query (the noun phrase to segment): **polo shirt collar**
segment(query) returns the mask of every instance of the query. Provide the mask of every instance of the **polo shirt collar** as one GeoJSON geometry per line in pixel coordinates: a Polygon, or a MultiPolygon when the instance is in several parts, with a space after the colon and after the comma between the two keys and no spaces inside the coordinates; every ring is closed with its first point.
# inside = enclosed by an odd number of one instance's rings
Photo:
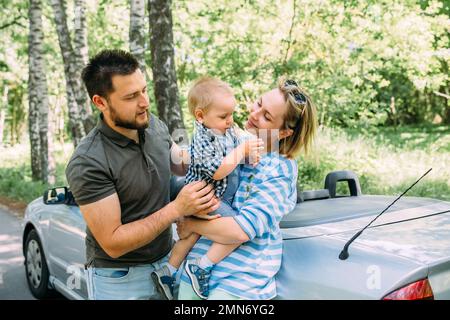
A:
{"type": "MultiPolygon", "coordinates": [[[[114,143],[122,147],[124,147],[131,143],[135,145],[135,141],[125,136],[114,130],[109,126],[107,124],[104,120],[103,118],[103,114],[100,114],[100,118],[98,122],[97,127],[100,132],[114,143]]],[[[139,138],[141,144],[145,144],[145,129],[141,130],[138,130],[139,138]]]]}

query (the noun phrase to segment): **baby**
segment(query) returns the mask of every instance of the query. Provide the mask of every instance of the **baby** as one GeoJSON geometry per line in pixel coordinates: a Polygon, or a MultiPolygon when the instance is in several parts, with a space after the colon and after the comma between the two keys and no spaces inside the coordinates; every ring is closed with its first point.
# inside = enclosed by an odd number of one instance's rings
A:
{"type": "MultiPolygon", "coordinates": [[[[241,142],[237,134],[237,130],[233,124],[233,114],[236,104],[233,92],[229,85],[218,79],[207,77],[202,77],[195,82],[188,95],[188,104],[190,113],[195,117],[195,132],[189,149],[190,161],[185,183],[202,180],[214,186],[216,195],[221,201],[220,207],[208,216],[202,215],[196,217],[211,219],[219,217],[233,216],[237,213],[232,208],[233,199],[239,184],[239,165],[244,158],[248,158],[255,166],[259,160],[259,153],[262,148],[263,143],[261,139],[252,139],[241,142]]],[[[218,243],[213,243],[207,254],[196,260],[188,260],[185,264],[185,270],[190,278],[193,289],[200,298],[207,299],[209,291],[208,282],[212,268],[240,245],[226,245],[218,243]]],[[[200,236],[192,233],[188,238],[180,240],[175,244],[167,264],[152,273],[152,278],[159,291],[169,300],[173,299],[173,285],[175,281],[175,275],[185,258],[200,236]]]]}

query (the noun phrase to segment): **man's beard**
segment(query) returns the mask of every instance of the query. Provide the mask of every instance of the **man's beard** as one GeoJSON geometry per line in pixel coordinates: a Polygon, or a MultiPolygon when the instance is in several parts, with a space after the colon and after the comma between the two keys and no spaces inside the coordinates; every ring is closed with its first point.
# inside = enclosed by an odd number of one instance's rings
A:
{"type": "Polygon", "coordinates": [[[148,110],[146,111],[147,115],[147,119],[146,123],[138,124],[135,117],[134,121],[131,121],[120,118],[117,113],[115,108],[110,104],[109,103],[110,109],[110,113],[112,122],[117,126],[120,127],[128,129],[137,130],[144,129],[148,127],[149,125],[149,115],[148,110]]]}

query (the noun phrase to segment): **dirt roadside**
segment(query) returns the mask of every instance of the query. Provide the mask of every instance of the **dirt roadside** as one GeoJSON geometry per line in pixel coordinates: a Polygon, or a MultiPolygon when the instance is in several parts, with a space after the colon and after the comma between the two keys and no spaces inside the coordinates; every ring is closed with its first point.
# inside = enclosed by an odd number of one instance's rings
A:
{"type": "Polygon", "coordinates": [[[0,196],[0,207],[12,213],[16,216],[20,218],[23,218],[25,210],[27,203],[25,202],[14,200],[10,198],[4,196],[0,196]]]}

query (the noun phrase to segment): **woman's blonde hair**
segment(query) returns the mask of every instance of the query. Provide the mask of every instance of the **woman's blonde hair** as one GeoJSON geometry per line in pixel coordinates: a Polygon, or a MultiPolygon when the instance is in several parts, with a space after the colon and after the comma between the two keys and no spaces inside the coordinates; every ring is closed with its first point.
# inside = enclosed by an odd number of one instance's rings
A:
{"type": "Polygon", "coordinates": [[[287,110],[284,119],[284,124],[282,129],[289,129],[293,130],[293,134],[285,138],[280,141],[279,152],[289,158],[294,158],[302,149],[305,154],[309,154],[317,128],[317,111],[315,106],[310,97],[303,88],[302,88],[294,81],[283,77],[279,79],[278,86],[279,90],[283,93],[287,106],[287,110]]]}
{"type": "Polygon", "coordinates": [[[199,109],[207,111],[212,103],[214,94],[218,91],[220,92],[229,94],[234,96],[234,93],[231,87],[225,82],[216,78],[208,76],[202,76],[196,80],[189,91],[188,96],[188,107],[191,114],[195,117],[195,110],[199,109]]]}

